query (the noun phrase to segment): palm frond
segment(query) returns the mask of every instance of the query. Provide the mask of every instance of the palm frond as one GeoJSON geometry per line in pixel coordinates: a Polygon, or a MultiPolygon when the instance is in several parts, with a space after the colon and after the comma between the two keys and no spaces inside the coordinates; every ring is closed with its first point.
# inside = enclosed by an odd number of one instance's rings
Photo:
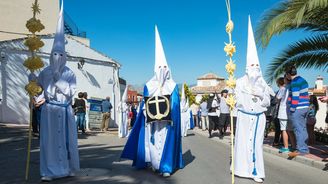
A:
{"type": "Polygon", "coordinates": [[[286,66],[293,64],[298,67],[307,69],[312,68],[320,70],[328,71],[328,35],[317,35],[295,43],[291,45],[283,52],[278,57],[274,58],[267,68],[265,77],[271,82],[275,80],[279,75],[283,74],[286,66]]]}
{"type": "Polygon", "coordinates": [[[257,28],[256,33],[256,38],[259,44],[264,48],[267,46],[273,35],[277,35],[285,31],[296,29],[303,29],[313,31],[327,31],[328,26],[328,0],[291,0],[289,1],[283,1],[275,6],[275,7],[265,12],[257,28]]]}

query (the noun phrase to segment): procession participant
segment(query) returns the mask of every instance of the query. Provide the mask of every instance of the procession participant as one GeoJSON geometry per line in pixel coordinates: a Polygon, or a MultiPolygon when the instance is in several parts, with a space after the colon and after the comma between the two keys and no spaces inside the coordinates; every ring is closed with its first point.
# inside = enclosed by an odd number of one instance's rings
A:
{"type": "Polygon", "coordinates": [[[181,135],[185,137],[187,136],[187,131],[189,128],[187,127],[190,127],[190,117],[189,104],[188,99],[186,99],[184,87],[184,85],[182,86],[181,95],[180,107],[181,111],[181,135]]]}
{"type": "Polygon", "coordinates": [[[209,138],[212,138],[212,131],[217,129],[219,121],[219,117],[217,113],[217,109],[219,108],[219,103],[216,95],[215,97],[214,94],[210,94],[210,96],[207,102],[208,115],[209,123],[209,128],[208,130],[209,134],[209,138]]]}
{"type": "Polygon", "coordinates": [[[247,61],[246,68],[246,75],[245,75],[237,80],[235,92],[236,94],[236,106],[238,110],[237,117],[237,123],[235,143],[235,159],[234,166],[236,175],[241,177],[252,178],[257,182],[262,183],[265,177],[263,157],[263,143],[265,126],[266,120],[264,112],[265,112],[270,104],[270,88],[265,81],[262,76],[254,38],[250,19],[249,17],[248,34],[247,61]]]}
{"type": "Polygon", "coordinates": [[[118,128],[118,136],[121,138],[123,138],[127,136],[128,134],[128,121],[129,107],[127,103],[127,94],[128,86],[126,86],[124,93],[123,93],[121,102],[118,105],[118,111],[120,115],[120,120],[118,128]]]}
{"type": "Polygon", "coordinates": [[[150,167],[155,171],[157,171],[165,177],[169,177],[175,170],[183,168],[181,134],[181,120],[179,92],[177,85],[172,78],[169,66],[167,64],[157,27],[155,26],[156,36],[154,77],[147,82],[144,88],[143,98],[135,124],[129,136],[129,138],[122,153],[121,158],[125,158],[133,160],[133,166],[140,169],[150,167]]]}
{"type": "Polygon", "coordinates": [[[40,170],[43,181],[50,181],[55,178],[70,176],[74,176],[74,173],[80,169],[76,126],[74,119],[73,111],[71,105],[72,99],[76,91],[76,78],[74,73],[66,65],[67,56],[65,50],[64,24],[63,9],[63,3],[62,3],[58,21],[57,28],[52,49],[50,56],[50,66],[46,67],[40,74],[37,80],[44,90],[44,96],[47,102],[43,105],[41,117],[40,153],[40,170]]]}

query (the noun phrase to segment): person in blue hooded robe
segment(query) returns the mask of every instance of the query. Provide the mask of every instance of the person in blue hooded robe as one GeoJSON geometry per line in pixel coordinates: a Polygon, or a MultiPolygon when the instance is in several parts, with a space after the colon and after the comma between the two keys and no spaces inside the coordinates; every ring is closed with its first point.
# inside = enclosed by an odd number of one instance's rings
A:
{"type": "MultiPolygon", "coordinates": [[[[140,106],[136,121],[124,149],[122,153],[121,158],[129,159],[133,161],[133,166],[139,169],[144,169],[151,166],[153,170],[163,174],[164,177],[169,177],[175,170],[184,168],[182,156],[181,127],[180,105],[179,92],[178,87],[171,77],[170,70],[167,64],[159,34],[156,25],[155,27],[155,36],[156,40],[155,55],[155,75],[151,80],[147,82],[144,88],[143,100],[140,106]],[[147,99],[156,99],[159,98],[168,98],[165,100],[169,105],[169,115],[168,120],[156,120],[149,123],[149,109],[147,109],[149,104],[147,99]]],[[[159,100],[155,103],[158,103],[162,100],[159,100]]]]}

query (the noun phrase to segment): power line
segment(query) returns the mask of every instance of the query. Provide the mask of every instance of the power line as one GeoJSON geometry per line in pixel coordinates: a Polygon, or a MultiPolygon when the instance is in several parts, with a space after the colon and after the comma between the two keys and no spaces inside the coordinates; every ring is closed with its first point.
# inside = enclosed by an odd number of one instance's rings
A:
{"type": "Polygon", "coordinates": [[[14,32],[8,31],[4,31],[0,30],[0,33],[13,34],[17,35],[21,35],[28,36],[33,34],[27,33],[14,32]]]}

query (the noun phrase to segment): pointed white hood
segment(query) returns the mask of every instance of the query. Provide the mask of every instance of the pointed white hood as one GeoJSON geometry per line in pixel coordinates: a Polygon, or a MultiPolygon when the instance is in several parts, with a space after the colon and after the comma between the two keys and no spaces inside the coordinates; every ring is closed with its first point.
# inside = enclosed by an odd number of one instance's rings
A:
{"type": "Polygon", "coordinates": [[[256,88],[260,90],[263,90],[268,88],[268,86],[266,82],[263,78],[260,66],[259,58],[258,57],[256,45],[252,28],[250,16],[248,18],[248,35],[247,48],[246,75],[248,79],[248,84],[250,88],[254,89],[256,88]]]}
{"type": "Polygon", "coordinates": [[[248,77],[249,81],[254,88],[256,82],[262,77],[259,60],[257,52],[257,50],[252,28],[250,16],[248,18],[248,34],[247,49],[246,68],[246,73],[248,77]]]}
{"type": "Polygon", "coordinates": [[[182,87],[181,92],[180,107],[182,112],[184,112],[188,110],[189,106],[189,99],[186,97],[184,88],[185,84],[183,84],[182,87]]]}
{"type": "Polygon", "coordinates": [[[171,77],[170,69],[167,63],[164,51],[158,30],[156,24],[155,27],[155,59],[154,72],[155,76],[149,81],[146,84],[149,91],[149,95],[151,96],[166,95],[171,94],[174,89],[176,84],[171,77]]]}
{"type": "Polygon", "coordinates": [[[128,99],[128,94],[127,93],[128,89],[128,85],[127,85],[124,92],[122,96],[122,100],[121,101],[122,103],[126,103],[128,99]]]}
{"type": "Polygon", "coordinates": [[[63,7],[64,1],[62,1],[61,7],[58,20],[57,27],[55,35],[52,49],[50,57],[50,66],[52,70],[54,76],[54,80],[57,81],[60,77],[66,64],[66,59],[65,44],[64,25],[64,20],[63,7]]]}
{"type": "Polygon", "coordinates": [[[258,65],[260,67],[259,59],[258,57],[256,45],[253,32],[250,16],[248,18],[248,34],[247,51],[247,62],[246,67],[251,67],[253,65],[258,65]]]}

